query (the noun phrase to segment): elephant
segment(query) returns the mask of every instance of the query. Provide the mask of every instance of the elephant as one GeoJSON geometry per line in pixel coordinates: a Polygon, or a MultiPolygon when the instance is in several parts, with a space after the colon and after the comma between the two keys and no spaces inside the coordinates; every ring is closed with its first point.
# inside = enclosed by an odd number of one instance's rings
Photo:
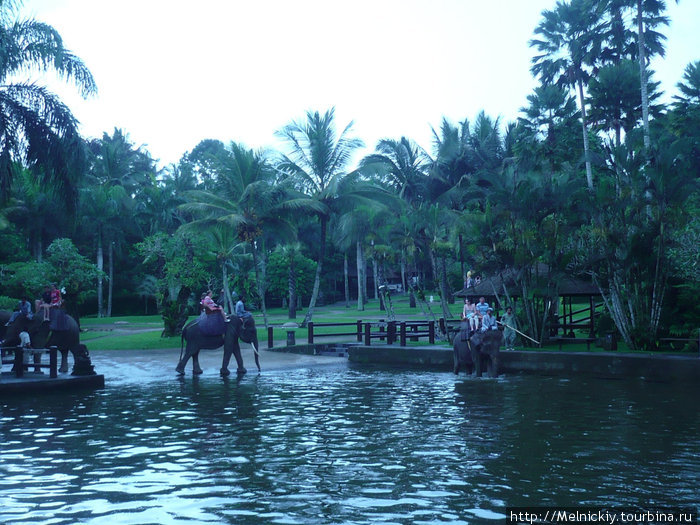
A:
{"type": "Polygon", "coordinates": [[[474,373],[478,377],[482,376],[483,368],[487,369],[489,376],[493,378],[498,377],[500,347],[503,342],[503,333],[499,330],[489,330],[485,332],[479,331],[469,334],[468,322],[461,322],[460,330],[456,335],[453,342],[454,364],[454,373],[459,374],[461,365],[464,365],[468,373],[474,373]]]}
{"type": "MultiPolygon", "coordinates": [[[[25,315],[21,315],[5,330],[3,346],[15,346],[20,344],[19,334],[23,331],[29,332],[33,348],[47,348],[55,345],[61,354],[59,372],[64,373],[68,372],[68,361],[67,357],[69,351],[73,354],[74,364],[72,375],[95,375],[94,369],[86,346],[80,343],[78,325],[74,318],[62,312],[55,312],[65,316],[64,330],[52,330],[49,321],[44,321],[41,315],[34,315],[31,319],[25,315]]],[[[0,312],[0,320],[4,319],[7,312],[0,312]]]]}
{"type": "Polygon", "coordinates": [[[455,335],[453,341],[454,367],[454,373],[459,374],[461,366],[464,366],[468,374],[472,374],[474,370],[474,364],[468,342],[470,334],[470,327],[468,321],[462,321],[460,324],[459,330],[455,335]]]}
{"type": "Polygon", "coordinates": [[[239,342],[239,338],[243,341],[255,345],[255,362],[259,372],[260,370],[258,351],[259,347],[255,322],[251,316],[243,320],[237,316],[231,316],[226,323],[224,335],[204,335],[201,331],[197,319],[189,323],[183,328],[181,341],[184,348],[184,356],[181,348],[181,357],[175,371],[180,375],[184,375],[187,362],[191,357],[193,361],[193,374],[202,374],[198,358],[200,349],[216,349],[222,346],[224,347],[222,366],[219,374],[224,377],[231,375],[228,367],[232,353],[237,361],[237,375],[244,375],[247,371],[243,365],[239,342]]]}

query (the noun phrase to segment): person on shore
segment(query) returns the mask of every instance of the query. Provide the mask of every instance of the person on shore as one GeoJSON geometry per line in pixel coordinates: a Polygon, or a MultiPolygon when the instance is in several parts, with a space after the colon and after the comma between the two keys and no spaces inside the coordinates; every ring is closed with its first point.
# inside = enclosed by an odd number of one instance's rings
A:
{"type": "Polygon", "coordinates": [[[514,350],[514,346],[516,339],[516,334],[515,329],[517,328],[516,324],[516,318],[513,312],[512,307],[507,307],[506,312],[501,318],[501,322],[504,326],[504,342],[506,350],[514,350]]]}

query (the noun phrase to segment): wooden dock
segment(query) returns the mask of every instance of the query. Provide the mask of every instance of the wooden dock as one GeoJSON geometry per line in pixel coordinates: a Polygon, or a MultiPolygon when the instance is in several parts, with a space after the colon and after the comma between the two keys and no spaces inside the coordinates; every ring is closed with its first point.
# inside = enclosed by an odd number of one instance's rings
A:
{"type": "Polygon", "coordinates": [[[43,392],[49,392],[53,393],[85,388],[95,389],[104,387],[104,376],[96,374],[81,375],[59,374],[57,368],[57,350],[55,346],[48,349],[24,349],[20,347],[5,347],[1,352],[3,365],[12,365],[13,370],[0,372],[0,395],[7,394],[17,394],[43,392]],[[25,362],[24,352],[30,353],[33,358],[32,362],[25,362]],[[41,363],[41,357],[44,353],[49,355],[49,363],[41,363]],[[48,369],[48,374],[44,373],[41,369],[48,369]]]}

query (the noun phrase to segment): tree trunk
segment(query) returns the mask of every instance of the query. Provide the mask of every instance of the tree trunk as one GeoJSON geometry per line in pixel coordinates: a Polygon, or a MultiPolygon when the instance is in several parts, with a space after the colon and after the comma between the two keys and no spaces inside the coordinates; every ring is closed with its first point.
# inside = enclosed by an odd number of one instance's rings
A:
{"type": "Polygon", "coordinates": [[[590,157],[590,152],[589,139],[587,131],[587,117],[585,105],[585,101],[583,91],[583,82],[579,79],[577,83],[579,95],[579,100],[581,108],[581,118],[584,146],[584,151],[586,174],[587,184],[590,191],[594,189],[593,183],[591,162],[590,157]]]}
{"type": "Polygon", "coordinates": [[[406,275],[406,263],[405,259],[402,253],[402,256],[400,266],[402,284],[402,288],[405,292],[407,290],[406,275]]]}
{"type": "Polygon", "coordinates": [[[465,284],[464,288],[466,288],[466,284],[467,280],[465,265],[464,255],[463,240],[463,235],[460,233],[458,237],[459,243],[459,252],[460,260],[461,272],[463,279],[463,283],[465,284]]]}
{"type": "Polygon", "coordinates": [[[256,279],[256,286],[260,300],[261,310],[263,314],[264,323],[266,330],[268,327],[268,322],[266,310],[264,279],[264,267],[262,273],[260,267],[261,265],[258,260],[257,249],[253,240],[250,243],[253,257],[253,261],[256,279]]]}
{"type": "Polygon", "coordinates": [[[321,232],[320,251],[315,276],[314,285],[307,312],[301,326],[305,328],[312,319],[313,313],[317,300],[320,289],[320,278],[321,278],[323,262],[325,257],[327,224],[327,218],[321,216],[321,232]]]}
{"type": "Polygon", "coordinates": [[[638,52],[640,72],[640,83],[643,129],[643,137],[645,152],[648,156],[650,149],[649,108],[648,92],[647,87],[646,59],[645,42],[643,22],[643,0],[637,0],[637,15],[638,37],[638,52]]]}
{"type": "Polygon", "coordinates": [[[350,306],[349,275],[348,262],[348,258],[347,253],[344,253],[344,281],[345,303],[345,308],[349,308],[350,306]]]}
{"type": "Polygon", "coordinates": [[[288,311],[288,319],[296,319],[297,296],[296,291],[296,277],[295,258],[295,254],[293,251],[289,260],[288,283],[289,302],[288,311]]]}
{"type": "Polygon", "coordinates": [[[34,246],[35,258],[38,263],[41,263],[43,259],[43,247],[42,243],[41,232],[40,232],[37,237],[34,246]]]}
{"type": "Polygon", "coordinates": [[[446,260],[443,256],[440,259],[441,266],[441,270],[439,274],[439,280],[441,299],[441,305],[443,316],[445,320],[451,319],[451,313],[448,306],[448,295],[446,273],[446,260]]]}
{"type": "Polygon", "coordinates": [[[97,249],[96,264],[98,269],[97,292],[97,312],[98,318],[103,317],[103,277],[102,277],[104,265],[104,259],[101,228],[98,226],[97,235],[97,249]]]}
{"type": "Polygon", "coordinates": [[[356,254],[357,276],[357,311],[364,311],[365,298],[364,281],[365,272],[364,263],[364,258],[361,241],[356,241],[356,254]]]}
{"type": "Polygon", "coordinates": [[[114,268],[113,256],[114,248],[114,243],[110,242],[108,250],[108,266],[109,270],[108,281],[108,292],[107,313],[107,317],[112,317],[112,306],[113,290],[114,268]]]}
{"type": "Polygon", "coordinates": [[[372,258],[373,274],[373,280],[374,298],[375,300],[379,298],[378,289],[378,264],[376,258],[372,258]]]}

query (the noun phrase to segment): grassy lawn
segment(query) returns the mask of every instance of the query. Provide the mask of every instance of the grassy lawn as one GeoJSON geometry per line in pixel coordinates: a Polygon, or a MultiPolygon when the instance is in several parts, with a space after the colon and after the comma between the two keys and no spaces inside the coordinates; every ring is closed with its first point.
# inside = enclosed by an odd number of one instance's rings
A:
{"type": "MultiPolygon", "coordinates": [[[[160,315],[103,318],[85,317],[81,319],[81,339],[88,347],[90,351],[101,350],[179,348],[181,343],[180,337],[162,338],[161,333],[163,325],[160,315]]],[[[316,308],[313,317],[314,324],[327,323],[354,323],[358,320],[371,321],[388,318],[387,312],[379,309],[378,301],[370,300],[363,311],[357,311],[356,302],[351,303],[348,309],[341,303],[316,308]]],[[[268,321],[273,328],[275,346],[285,345],[288,328],[282,328],[283,324],[289,322],[286,309],[275,308],[268,310],[268,321]]],[[[392,297],[394,312],[399,320],[426,320],[419,307],[410,308],[407,294],[392,297]]],[[[355,326],[335,327],[314,326],[315,335],[331,334],[341,332],[355,332],[355,326]]],[[[262,314],[257,310],[254,315],[258,327],[258,338],[261,346],[266,349],[268,336],[263,324],[262,314]]],[[[585,343],[568,343],[563,345],[562,351],[571,352],[584,352],[588,350],[585,343]]],[[[306,344],[308,332],[306,328],[295,328],[297,344],[306,344]]],[[[536,348],[521,348],[559,352],[558,344],[536,348]]],[[[297,313],[297,318],[291,322],[301,323],[306,312],[304,308],[297,313]]],[[[440,316],[439,303],[432,303],[431,308],[436,317],[440,316]]],[[[626,352],[630,351],[623,342],[618,341],[618,352],[626,352]]],[[[454,319],[458,318],[459,304],[450,305],[450,310],[455,314],[454,319]]],[[[408,342],[409,346],[423,346],[428,344],[425,339],[418,342],[408,342]]],[[[590,348],[590,352],[604,352],[605,350],[592,344],[590,348]]],[[[314,341],[320,343],[333,341],[333,339],[320,337],[314,341]]],[[[436,343],[447,348],[452,346],[448,342],[436,343]]],[[[350,336],[345,339],[352,342],[354,337],[350,336]]],[[[577,334],[584,338],[585,334],[577,334]]]]}

